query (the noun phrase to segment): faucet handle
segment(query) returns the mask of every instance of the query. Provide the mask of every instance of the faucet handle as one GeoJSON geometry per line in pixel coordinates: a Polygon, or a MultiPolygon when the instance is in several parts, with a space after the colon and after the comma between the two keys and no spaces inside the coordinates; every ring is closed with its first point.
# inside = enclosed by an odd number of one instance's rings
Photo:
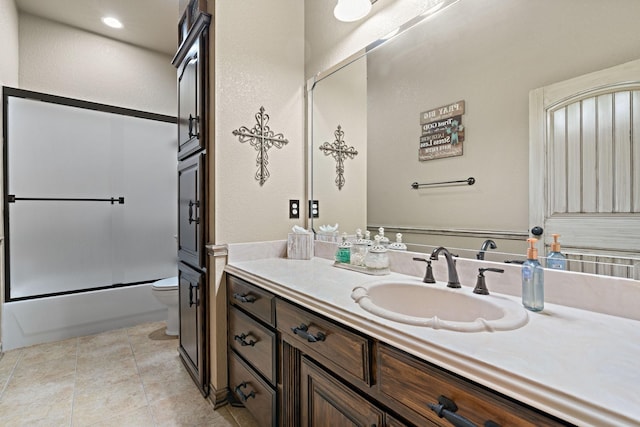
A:
{"type": "Polygon", "coordinates": [[[435,278],[434,278],[431,264],[431,260],[428,260],[424,258],[414,257],[413,260],[416,261],[423,261],[427,263],[427,266],[424,278],[423,277],[423,282],[426,283],[436,283],[435,278]]]}
{"type": "Polygon", "coordinates": [[[500,273],[504,273],[504,269],[494,268],[478,268],[479,273],[477,277],[477,281],[473,292],[477,294],[488,295],[489,293],[487,286],[486,288],[486,283],[484,275],[484,272],[488,271],[493,272],[500,273]]]}

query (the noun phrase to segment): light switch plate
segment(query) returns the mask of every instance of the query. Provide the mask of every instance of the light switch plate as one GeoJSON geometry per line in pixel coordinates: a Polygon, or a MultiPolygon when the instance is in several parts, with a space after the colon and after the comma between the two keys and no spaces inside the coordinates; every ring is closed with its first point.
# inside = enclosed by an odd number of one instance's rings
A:
{"type": "Polygon", "coordinates": [[[318,218],[319,216],[319,201],[317,200],[309,200],[309,218],[318,218]]]}
{"type": "Polygon", "coordinates": [[[296,219],[300,217],[300,201],[295,199],[290,199],[289,202],[289,218],[292,219],[296,219]]]}

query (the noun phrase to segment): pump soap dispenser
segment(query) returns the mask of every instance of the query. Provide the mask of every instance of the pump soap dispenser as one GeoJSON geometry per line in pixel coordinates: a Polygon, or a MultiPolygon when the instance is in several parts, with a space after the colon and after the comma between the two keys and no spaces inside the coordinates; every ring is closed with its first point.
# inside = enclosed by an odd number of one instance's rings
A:
{"type": "Polygon", "coordinates": [[[530,238],[526,241],[530,244],[527,253],[527,261],[524,262],[522,268],[522,303],[525,308],[532,311],[541,311],[544,307],[544,270],[538,261],[538,254],[535,245],[538,239],[530,238]]]}
{"type": "Polygon", "coordinates": [[[551,251],[548,255],[546,263],[547,268],[559,270],[566,270],[567,264],[566,256],[560,252],[560,244],[558,241],[559,234],[552,234],[554,241],[551,245],[551,251]]]}
{"type": "Polygon", "coordinates": [[[338,246],[335,256],[335,261],[339,263],[343,263],[348,264],[350,263],[351,253],[351,249],[352,245],[351,242],[347,241],[347,235],[345,231],[342,236],[342,242],[338,246]]]}

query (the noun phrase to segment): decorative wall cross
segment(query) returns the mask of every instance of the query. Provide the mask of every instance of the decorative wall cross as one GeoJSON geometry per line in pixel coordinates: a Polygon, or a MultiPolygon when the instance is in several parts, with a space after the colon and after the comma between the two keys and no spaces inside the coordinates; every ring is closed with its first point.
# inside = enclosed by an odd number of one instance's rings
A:
{"type": "Polygon", "coordinates": [[[335,182],[339,190],[341,190],[346,182],[344,176],[344,161],[347,157],[353,159],[358,153],[353,146],[347,147],[343,139],[344,135],[344,131],[341,130],[341,126],[339,124],[334,134],[336,139],[333,143],[325,142],[318,148],[327,156],[330,155],[336,160],[336,171],[337,175],[335,182]]]}
{"type": "Polygon", "coordinates": [[[255,116],[257,123],[252,129],[243,126],[238,129],[233,131],[233,135],[238,136],[241,143],[248,142],[259,152],[256,161],[256,165],[258,169],[255,175],[255,179],[258,180],[261,187],[266,181],[271,176],[267,168],[268,162],[268,151],[273,145],[277,148],[281,148],[289,142],[284,138],[283,133],[275,134],[267,124],[269,121],[269,115],[266,114],[263,106],[261,106],[259,111],[255,116]]]}

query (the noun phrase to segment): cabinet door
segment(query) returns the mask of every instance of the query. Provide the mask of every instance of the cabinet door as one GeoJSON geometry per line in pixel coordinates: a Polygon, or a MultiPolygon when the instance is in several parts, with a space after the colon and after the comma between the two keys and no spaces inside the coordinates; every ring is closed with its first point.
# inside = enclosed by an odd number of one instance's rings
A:
{"type": "Polygon", "coordinates": [[[203,77],[202,68],[202,58],[200,51],[202,43],[200,39],[196,39],[183,62],[178,69],[178,134],[179,148],[178,155],[180,159],[184,158],[197,151],[204,148],[204,138],[201,138],[201,130],[203,127],[201,121],[203,115],[202,106],[203,77]]]}
{"type": "Polygon", "coordinates": [[[206,323],[205,314],[206,288],[204,284],[204,273],[197,271],[182,263],[179,263],[179,315],[180,319],[179,352],[184,363],[192,377],[204,395],[208,395],[208,384],[207,371],[205,366],[206,360],[206,323]]]}
{"type": "Polygon", "coordinates": [[[379,427],[383,426],[384,413],[370,402],[349,389],[306,357],[302,357],[301,370],[301,425],[311,427],[328,427],[355,426],[370,427],[375,426],[379,427]]]}
{"type": "Polygon", "coordinates": [[[204,172],[203,168],[205,157],[204,152],[180,162],[178,169],[178,240],[179,244],[178,253],[179,259],[197,268],[204,268],[203,233],[203,223],[205,211],[203,203],[203,180],[204,172]]]}

